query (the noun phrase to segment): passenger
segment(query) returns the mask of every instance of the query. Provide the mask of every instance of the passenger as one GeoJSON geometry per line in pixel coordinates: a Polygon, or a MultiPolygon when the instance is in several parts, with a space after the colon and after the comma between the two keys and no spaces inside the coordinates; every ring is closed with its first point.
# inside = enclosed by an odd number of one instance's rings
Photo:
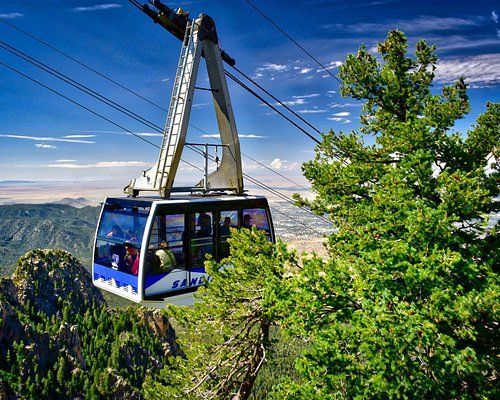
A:
{"type": "Polygon", "coordinates": [[[231,218],[228,216],[224,218],[224,221],[220,228],[220,235],[223,236],[230,236],[231,218]]]}
{"type": "Polygon", "coordinates": [[[125,270],[125,272],[130,273],[131,273],[135,262],[138,257],[138,249],[136,245],[130,242],[125,242],[126,254],[124,258],[125,270]]]}
{"type": "Polygon", "coordinates": [[[173,253],[169,248],[167,241],[162,241],[160,244],[160,248],[155,254],[160,260],[160,266],[158,273],[168,273],[177,267],[177,262],[173,253]]]}
{"type": "Polygon", "coordinates": [[[132,276],[133,275],[138,276],[139,271],[140,257],[140,250],[137,250],[136,259],[135,257],[134,263],[131,269],[132,276]]]}
{"type": "Polygon", "coordinates": [[[198,218],[198,225],[200,228],[196,236],[199,238],[207,237],[212,235],[211,216],[205,213],[202,213],[198,218]]]}
{"type": "Polygon", "coordinates": [[[252,218],[250,214],[245,214],[243,218],[243,222],[242,227],[249,229],[251,229],[252,225],[251,222],[252,218]]]}
{"type": "Polygon", "coordinates": [[[112,226],[111,231],[105,236],[108,238],[124,238],[124,234],[122,229],[117,225],[116,224],[112,226]]]}

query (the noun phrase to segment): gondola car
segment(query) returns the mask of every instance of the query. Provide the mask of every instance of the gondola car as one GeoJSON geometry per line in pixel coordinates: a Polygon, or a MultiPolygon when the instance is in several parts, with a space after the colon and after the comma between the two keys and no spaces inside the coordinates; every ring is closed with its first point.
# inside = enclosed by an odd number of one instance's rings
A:
{"type": "Polygon", "coordinates": [[[192,304],[193,298],[192,294],[199,286],[207,283],[210,278],[205,271],[204,262],[209,253],[216,260],[220,260],[229,254],[228,240],[230,228],[249,227],[253,226],[265,232],[269,240],[274,241],[274,232],[267,199],[259,196],[227,196],[173,196],[169,199],[155,198],[108,198],[103,205],[96,234],[92,273],[94,285],[100,288],[140,304],[148,306],[158,306],[167,302],[175,304],[192,304]]]}

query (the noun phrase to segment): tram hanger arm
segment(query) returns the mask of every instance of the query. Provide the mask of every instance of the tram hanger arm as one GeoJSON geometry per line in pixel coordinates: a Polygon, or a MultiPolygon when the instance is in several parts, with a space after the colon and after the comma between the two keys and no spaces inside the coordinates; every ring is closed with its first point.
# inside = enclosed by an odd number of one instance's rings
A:
{"type": "MultiPolygon", "coordinates": [[[[134,5],[139,8],[157,24],[158,24],[177,38],[182,41],[184,40],[187,22],[191,20],[188,13],[184,12],[179,13],[170,8],[158,0],[149,1],[159,11],[155,11],[146,4],[141,5],[135,0],[128,0],[134,5]]],[[[234,59],[228,55],[225,51],[221,49],[221,57],[224,62],[233,67],[236,63],[234,59]]]]}

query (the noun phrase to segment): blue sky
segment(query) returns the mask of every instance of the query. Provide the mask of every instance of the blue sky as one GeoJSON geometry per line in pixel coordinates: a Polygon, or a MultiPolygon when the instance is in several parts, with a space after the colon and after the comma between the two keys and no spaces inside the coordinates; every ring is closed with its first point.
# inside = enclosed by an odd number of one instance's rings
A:
{"type": "MultiPolygon", "coordinates": [[[[420,37],[437,45],[439,58],[435,89],[464,75],[470,86],[471,114],[455,126],[457,130],[465,131],[485,108],[486,101],[500,101],[500,7],[492,1],[402,1],[392,0],[328,1],[324,0],[274,1],[254,0],[254,3],[335,73],[339,64],[362,43],[373,49],[391,28],[399,28],[406,32],[412,47],[420,37]]],[[[109,181],[119,189],[157,159],[157,150],[107,123],[0,66],[0,180],[63,181],[109,181]]],[[[0,17],[28,31],[166,108],[168,104],[180,46],[180,42],[158,26],[124,0],[22,0],[2,0],[0,4],[0,17]]],[[[181,6],[195,16],[203,12],[215,18],[223,48],[236,60],[238,66],[321,130],[352,130],[358,126],[359,102],[338,96],[338,82],[328,75],[242,0],[167,2],[170,7],[181,6]]],[[[243,152],[295,179],[300,180],[300,164],[313,156],[314,143],[303,134],[239,87],[229,82],[230,91],[243,152]]],[[[82,82],[163,127],[165,113],[93,74],[0,22],[0,39],[82,82]]],[[[0,49],[0,60],[32,76],[156,143],[162,141],[150,129],[104,106],[0,49]]],[[[211,134],[217,131],[213,111],[208,93],[197,91],[191,121],[211,134]]],[[[278,186],[285,182],[247,159],[244,171],[278,186]]],[[[197,181],[198,174],[185,167],[178,181],[197,181]]],[[[205,141],[201,132],[190,129],[188,141],[205,141]]],[[[201,160],[186,150],[184,158],[201,166],[201,160]]],[[[203,86],[206,76],[203,72],[197,81],[203,86]]]]}

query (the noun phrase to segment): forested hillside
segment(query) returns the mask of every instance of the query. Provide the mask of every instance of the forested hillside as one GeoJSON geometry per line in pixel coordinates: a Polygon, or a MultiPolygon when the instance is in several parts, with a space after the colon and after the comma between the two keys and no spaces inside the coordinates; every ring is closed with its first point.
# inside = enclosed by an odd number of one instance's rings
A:
{"type": "Polygon", "coordinates": [[[83,262],[86,267],[90,266],[92,242],[98,217],[99,207],[90,207],[76,208],[68,205],[58,204],[19,204],[0,206],[0,276],[10,276],[19,257],[27,251],[38,248],[60,248],[70,252],[83,262]]]}
{"type": "Polygon", "coordinates": [[[154,378],[171,357],[181,353],[175,342],[175,334],[168,320],[161,312],[135,307],[124,309],[109,309],[100,292],[92,284],[90,275],[79,261],[64,250],[34,250],[21,257],[12,279],[0,279],[0,399],[142,399],[142,384],[148,378],[154,378]]]}

